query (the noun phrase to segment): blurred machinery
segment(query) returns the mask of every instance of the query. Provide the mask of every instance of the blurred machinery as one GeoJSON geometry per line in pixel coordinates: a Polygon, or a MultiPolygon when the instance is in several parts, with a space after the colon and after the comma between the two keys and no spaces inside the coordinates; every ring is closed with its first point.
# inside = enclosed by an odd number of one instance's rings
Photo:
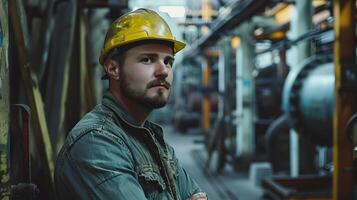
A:
{"type": "Polygon", "coordinates": [[[285,112],[292,127],[316,144],[324,146],[332,146],[332,135],[333,123],[332,125],[333,113],[334,83],[335,79],[333,70],[334,68],[333,63],[328,60],[330,60],[327,55],[322,57],[313,57],[305,62],[298,68],[290,72],[286,80],[283,96],[283,107],[285,112]]]}
{"type": "MultiPolygon", "coordinates": [[[[283,135],[288,135],[290,127],[295,129],[302,136],[312,142],[312,144],[320,146],[319,150],[316,147],[309,151],[303,148],[300,152],[303,154],[309,153],[315,156],[307,156],[307,160],[313,158],[314,165],[300,165],[300,170],[302,174],[310,174],[308,175],[303,175],[297,178],[292,177],[278,177],[264,181],[263,185],[267,190],[270,195],[277,199],[284,199],[289,197],[308,198],[325,198],[329,199],[331,196],[332,184],[330,175],[333,170],[331,152],[333,125],[332,126],[333,113],[334,85],[335,77],[333,71],[333,64],[327,55],[322,57],[313,57],[309,59],[299,67],[290,71],[284,85],[283,98],[283,106],[285,114],[272,123],[267,132],[267,136],[271,140],[268,145],[269,152],[273,152],[269,155],[275,171],[287,169],[287,162],[279,162],[279,158],[289,159],[287,152],[288,148],[277,148],[273,145],[281,145],[282,139],[273,139],[283,135]],[[311,170],[305,168],[308,167],[314,169],[316,175],[312,175],[311,170]],[[298,187],[300,191],[295,191],[298,187]]],[[[301,155],[300,158],[306,161],[306,155],[301,155]]],[[[290,142],[285,139],[286,143],[290,142]]],[[[302,143],[301,147],[305,146],[302,143]]]]}
{"type": "MultiPolygon", "coordinates": [[[[261,182],[267,197],[274,199],[327,199],[344,200],[356,198],[357,184],[356,122],[357,118],[357,81],[355,31],[355,0],[302,0],[296,1],[242,0],[204,0],[199,1],[186,1],[186,18],[177,22],[188,46],[175,68],[174,89],[170,104],[174,128],[183,133],[189,134],[195,131],[203,134],[207,151],[206,172],[221,173],[228,164],[238,171],[247,170],[253,162],[270,161],[274,174],[261,182]]],[[[0,159],[1,199],[29,197],[33,199],[55,199],[52,184],[53,165],[57,150],[61,145],[67,132],[82,115],[98,102],[105,84],[100,81],[102,71],[97,59],[103,35],[111,20],[128,10],[130,0],[106,1],[89,0],[43,1],[3,0],[0,4],[1,33],[0,48],[1,63],[0,74],[0,132],[0,159]]]]}
{"type": "Polygon", "coordinates": [[[195,76],[201,86],[201,128],[206,138],[208,157],[206,170],[220,173],[227,163],[239,170],[246,170],[248,165],[253,162],[270,160],[275,174],[284,174],[285,177],[272,178],[266,181],[263,186],[270,197],[276,199],[302,198],[351,199],[356,188],[357,179],[353,179],[353,174],[347,177],[346,170],[352,173],[354,169],[353,164],[355,143],[345,135],[353,129],[346,130],[347,122],[351,126],[356,107],[356,97],[355,36],[354,21],[348,21],[347,16],[354,16],[354,1],[299,1],[292,4],[288,2],[252,1],[234,1],[219,12],[217,18],[210,23],[208,32],[203,31],[196,35],[197,39],[186,53],[183,65],[191,67],[193,62],[202,71],[201,76],[195,76]],[[208,95],[215,92],[219,95],[217,114],[210,113],[208,95]],[[212,55],[212,50],[218,54],[212,55]],[[341,180],[347,178],[347,183],[341,180]]]}

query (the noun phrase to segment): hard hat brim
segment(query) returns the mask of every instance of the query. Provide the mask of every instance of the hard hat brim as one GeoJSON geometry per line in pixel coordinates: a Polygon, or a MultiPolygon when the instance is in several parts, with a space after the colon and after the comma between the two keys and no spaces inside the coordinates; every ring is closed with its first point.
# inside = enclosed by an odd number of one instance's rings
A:
{"type": "MultiPolygon", "coordinates": [[[[170,39],[164,38],[163,39],[159,38],[139,38],[141,39],[133,40],[129,41],[125,43],[121,43],[121,44],[117,46],[129,46],[129,47],[133,44],[137,42],[144,41],[151,41],[149,40],[156,41],[163,41],[172,42],[173,44],[173,53],[174,55],[180,51],[185,48],[186,44],[180,41],[174,39],[170,39]]],[[[104,65],[104,62],[109,53],[110,52],[105,52],[107,53],[102,53],[99,59],[100,64],[103,65],[104,65]]],[[[113,46],[112,49],[116,48],[117,47],[113,46]]]]}
{"type": "MultiPolygon", "coordinates": [[[[126,51],[131,48],[135,46],[136,46],[137,43],[143,41],[149,41],[147,42],[153,41],[153,44],[155,41],[159,41],[170,42],[174,45],[172,46],[173,50],[173,54],[175,55],[178,52],[185,48],[186,44],[180,41],[176,40],[166,39],[162,39],[154,38],[150,39],[146,38],[147,39],[140,39],[134,42],[133,41],[129,42],[125,45],[125,44],[120,47],[122,50],[125,49],[124,51],[126,51]]],[[[100,64],[104,65],[104,62],[109,53],[109,52],[106,54],[101,54],[104,55],[99,58],[100,64]]],[[[101,78],[101,80],[104,80],[109,79],[109,75],[108,74],[104,74],[101,78]]]]}

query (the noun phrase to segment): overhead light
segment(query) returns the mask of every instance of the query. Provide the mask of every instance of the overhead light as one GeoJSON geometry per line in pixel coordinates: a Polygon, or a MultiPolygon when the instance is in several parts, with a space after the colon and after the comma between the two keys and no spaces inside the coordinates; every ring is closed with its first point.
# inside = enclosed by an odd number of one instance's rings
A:
{"type": "Polygon", "coordinates": [[[181,18],[185,17],[186,10],[184,6],[159,6],[158,10],[162,12],[167,13],[170,17],[175,18],[181,18]]]}

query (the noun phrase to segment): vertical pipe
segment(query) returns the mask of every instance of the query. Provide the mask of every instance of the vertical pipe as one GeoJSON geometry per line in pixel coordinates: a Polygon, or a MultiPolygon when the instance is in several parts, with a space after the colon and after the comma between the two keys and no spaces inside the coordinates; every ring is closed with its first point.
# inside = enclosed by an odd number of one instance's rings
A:
{"type": "Polygon", "coordinates": [[[242,52],[242,47],[240,44],[237,48],[236,53],[236,102],[237,107],[236,110],[236,120],[237,118],[236,127],[236,145],[237,143],[236,150],[236,155],[240,157],[243,153],[243,126],[241,122],[241,120],[243,117],[243,94],[242,96],[243,86],[242,69],[243,69],[241,62],[241,56],[243,59],[242,52]]]}
{"type": "Polygon", "coordinates": [[[327,161],[327,147],[319,147],[317,148],[318,158],[318,165],[319,169],[322,169],[327,161]]]}
{"type": "Polygon", "coordinates": [[[218,64],[218,89],[220,96],[219,95],[218,114],[218,118],[221,119],[223,118],[225,113],[224,108],[224,96],[226,88],[226,83],[225,85],[226,79],[226,72],[227,68],[226,67],[228,60],[227,61],[226,56],[225,47],[227,42],[226,38],[223,38],[220,45],[221,47],[221,51],[219,55],[218,64]]]}
{"type": "Polygon", "coordinates": [[[10,164],[9,158],[10,153],[9,148],[9,140],[10,108],[10,94],[9,75],[8,52],[9,39],[8,26],[8,10],[7,12],[8,5],[8,1],[6,0],[0,2],[0,108],[1,112],[0,113],[0,178],[1,182],[0,187],[0,200],[9,200],[9,190],[10,178],[9,174],[10,164]]]}
{"type": "Polygon", "coordinates": [[[254,92],[253,75],[255,55],[255,43],[252,37],[253,29],[253,24],[249,22],[241,24],[237,30],[237,34],[239,35],[240,39],[240,44],[237,49],[236,54],[236,99],[237,110],[236,135],[237,145],[236,150],[237,156],[248,155],[254,153],[255,148],[255,144],[254,115],[255,111],[254,106],[254,92]]]}
{"type": "Polygon", "coordinates": [[[299,136],[297,132],[293,129],[290,129],[289,135],[290,149],[290,174],[292,177],[296,177],[298,176],[300,172],[299,163],[299,136]]]}
{"type": "MultiPolygon", "coordinates": [[[[297,0],[293,9],[293,14],[291,24],[291,35],[292,39],[296,38],[305,33],[311,30],[312,24],[312,4],[310,0],[299,0],[298,2],[297,0]]],[[[300,171],[299,164],[300,166],[299,157],[299,137],[294,129],[290,129],[290,170],[291,176],[295,177],[299,175],[300,171]]],[[[298,67],[301,61],[309,57],[311,53],[311,49],[309,41],[302,41],[297,46],[292,48],[292,61],[290,65],[293,68],[298,67]]]]}
{"type": "Polygon", "coordinates": [[[346,124],[349,119],[356,111],[357,94],[352,88],[356,88],[357,74],[355,58],[355,45],[356,40],[355,35],[355,0],[335,0],[333,4],[334,12],[334,32],[335,36],[334,49],[335,77],[335,102],[333,124],[333,163],[334,167],[333,176],[333,199],[338,200],[342,199],[347,200],[353,199],[353,189],[354,185],[353,180],[353,170],[352,166],[353,162],[353,140],[347,139],[345,131],[346,124]]]}

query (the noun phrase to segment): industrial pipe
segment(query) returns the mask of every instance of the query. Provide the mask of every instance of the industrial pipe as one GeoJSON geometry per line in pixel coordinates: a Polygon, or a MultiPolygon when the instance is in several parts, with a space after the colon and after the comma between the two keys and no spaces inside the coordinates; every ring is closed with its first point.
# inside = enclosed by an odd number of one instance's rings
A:
{"type": "Polygon", "coordinates": [[[287,114],[290,125],[300,134],[310,138],[313,143],[324,146],[332,146],[332,129],[333,125],[332,121],[333,117],[334,95],[334,82],[335,78],[333,70],[334,66],[330,57],[323,56],[325,57],[312,57],[295,69],[290,72],[285,82],[283,92],[283,111],[287,114]]]}

